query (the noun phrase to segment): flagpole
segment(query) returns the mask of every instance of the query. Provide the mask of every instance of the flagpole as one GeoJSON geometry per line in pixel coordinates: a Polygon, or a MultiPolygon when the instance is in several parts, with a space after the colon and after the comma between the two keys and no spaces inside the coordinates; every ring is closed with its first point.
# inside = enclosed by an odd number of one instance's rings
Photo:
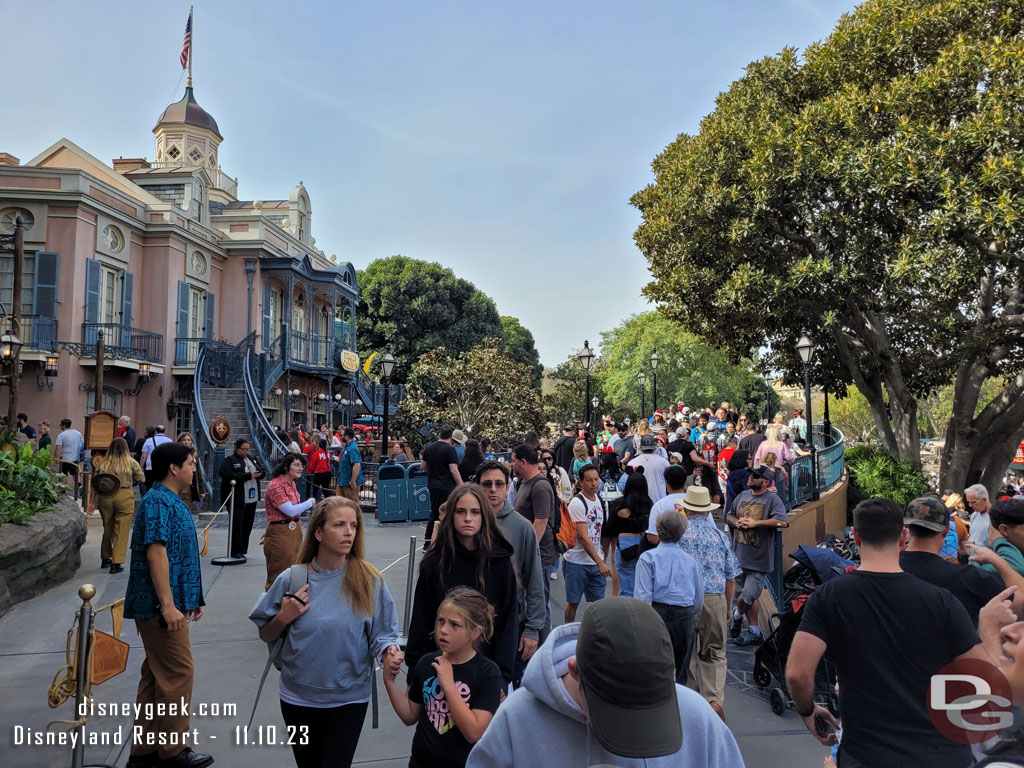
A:
{"type": "Polygon", "coordinates": [[[193,49],[193,44],[195,35],[195,31],[193,11],[193,6],[190,6],[190,21],[191,33],[189,43],[188,68],[188,78],[187,87],[191,88],[192,86],[193,49]]]}

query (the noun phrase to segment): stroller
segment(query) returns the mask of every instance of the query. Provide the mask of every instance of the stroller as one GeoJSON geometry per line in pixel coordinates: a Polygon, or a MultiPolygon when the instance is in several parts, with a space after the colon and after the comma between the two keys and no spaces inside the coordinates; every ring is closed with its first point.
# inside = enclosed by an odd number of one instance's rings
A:
{"type": "MultiPolygon", "coordinates": [[[[781,716],[791,702],[785,682],[785,669],[791,645],[801,620],[800,611],[814,589],[821,584],[855,565],[829,549],[801,547],[789,556],[797,562],[785,575],[782,611],[772,615],[772,623],[779,622],[754,655],[753,680],[761,688],[767,688],[774,678],[779,684],[770,690],[769,703],[774,714],[781,716]]],[[[835,667],[824,657],[816,673],[814,699],[828,708],[834,715],[838,714],[835,667]]]]}

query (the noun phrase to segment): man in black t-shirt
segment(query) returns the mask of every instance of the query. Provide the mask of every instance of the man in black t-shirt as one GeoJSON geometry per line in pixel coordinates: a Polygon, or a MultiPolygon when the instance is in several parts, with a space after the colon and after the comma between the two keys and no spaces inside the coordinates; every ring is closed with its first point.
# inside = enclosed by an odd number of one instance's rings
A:
{"type": "Polygon", "coordinates": [[[562,467],[570,477],[574,477],[572,470],[574,458],[573,450],[576,439],[576,431],[573,425],[568,425],[564,427],[564,433],[552,447],[552,452],[554,456],[556,465],[562,467]]]}
{"type": "Polygon", "coordinates": [[[434,526],[438,518],[439,508],[454,488],[462,482],[458,467],[458,460],[452,438],[454,430],[451,426],[443,426],[440,431],[438,440],[426,446],[421,456],[421,470],[427,473],[431,510],[425,533],[424,550],[429,546],[434,526]]]}
{"type": "Polygon", "coordinates": [[[906,572],[935,585],[949,590],[965,608],[972,623],[977,626],[980,609],[1006,587],[1000,577],[973,565],[950,562],[938,556],[949,528],[950,513],[944,503],[936,498],[921,498],[913,500],[907,507],[905,521],[909,534],[908,546],[900,555],[900,566],[906,572]]]}
{"type": "Polygon", "coordinates": [[[835,733],[817,730],[825,722],[838,725],[827,709],[814,701],[814,676],[825,652],[837,670],[843,730],[838,765],[848,768],[862,766],[928,766],[932,768],[961,768],[972,763],[971,747],[948,740],[933,726],[927,707],[931,677],[954,659],[970,658],[993,663],[982,647],[964,607],[948,592],[900,570],[899,552],[904,538],[904,511],[891,500],[868,499],[854,509],[854,539],[863,559],[857,570],[826,581],[808,599],[788,656],[786,680],[795,708],[811,734],[826,746],[836,743],[835,733]]]}
{"type": "Polygon", "coordinates": [[[521,480],[513,505],[517,513],[533,524],[538,542],[544,578],[546,618],[542,642],[551,628],[550,599],[550,577],[557,567],[559,556],[555,544],[552,520],[560,511],[551,482],[539,470],[537,453],[532,446],[524,443],[515,447],[512,454],[512,468],[521,480]]]}

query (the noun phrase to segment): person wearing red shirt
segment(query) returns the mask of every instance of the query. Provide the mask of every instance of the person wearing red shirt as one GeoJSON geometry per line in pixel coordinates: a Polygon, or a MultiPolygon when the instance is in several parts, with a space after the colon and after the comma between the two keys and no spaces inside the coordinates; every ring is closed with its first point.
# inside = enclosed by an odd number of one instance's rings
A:
{"type": "Polygon", "coordinates": [[[311,483],[310,493],[318,503],[324,496],[329,495],[332,474],[331,457],[327,449],[327,443],[326,439],[320,439],[318,445],[307,453],[307,474],[311,483]]]}

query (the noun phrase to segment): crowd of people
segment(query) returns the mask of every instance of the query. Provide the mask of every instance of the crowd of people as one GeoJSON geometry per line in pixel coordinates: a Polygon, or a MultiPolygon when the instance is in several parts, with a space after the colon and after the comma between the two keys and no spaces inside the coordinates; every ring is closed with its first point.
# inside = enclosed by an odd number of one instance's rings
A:
{"type": "MultiPolygon", "coordinates": [[[[448,426],[420,454],[432,503],[406,644],[400,647],[396,607],[382,576],[365,558],[366,531],[358,496],[365,459],[352,429],[286,435],[291,450],[266,474],[240,438],[220,468],[221,498],[229,502],[231,554],[246,555],[259,500],[265,508],[266,580],[250,614],[262,641],[280,644],[279,706],[285,723],[309,734],[291,748],[298,767],[351,764],[370,699],[374,669],[380,665],[389,702],[402,722],[415,728],[410,766],[547,764],[553,754],[586,755],[587,764],[729,766],[743,764],[725,717],[728,637],[744,647],[763,643],[759,602],[774,563],[774,541],[790,520],[781,494],[788,466],[807,444],[808,426],[800,414],[760,426],[725,403],[708,413],[678,406],[629,426],[605,417],[596,436],[572,424],[553,442],[530,433],[499,462],[486,444],[448,426]],[[565,609],[560,627],[551,618],[551,584],[564,579],[565,609]]],[[[884,499],[869,499],[855,508],[853,538],[860,557],[858,568],[825,583],[806,601],[785,672],[794,707],[815,739],[836,747],[840,722],[814,695],[818,664],[826,654],[837,669],[841,724],[839,765],[966,765],[995,758],[941,736],[928,717],[929,677],[953,660],[978,659],[1000,669],[1024,696],[1024,631],[1016,621],[1024,599],[1024,499],[1003,498],[993,504],[984,485],[917,499],[904,510],[884,499]]],[[[190,700],[194,672],[187,626],[203,616],[203,594],[194,519],[205,492],[190,434],[172,440],[157,426],[132,448],[124,418],[121,433],[95,465],[92,507],[103,516],[102,566],[118,574],[131,553],[125,612],[138,626],[146,658],[137,701],[190,700]]],[[[206,766],[214,759],[183,745],[152,747],[136,742],[128,766],[206,766]]],[[[141,732],[187,731],[187,715],[139,716],[141,732]]],[[[1024,741],[1003,736],[1000,757],[1024,765],[1024,741]]],[[[411,461],[414,452],[399,443],[390,459],[411,461]]]]}

